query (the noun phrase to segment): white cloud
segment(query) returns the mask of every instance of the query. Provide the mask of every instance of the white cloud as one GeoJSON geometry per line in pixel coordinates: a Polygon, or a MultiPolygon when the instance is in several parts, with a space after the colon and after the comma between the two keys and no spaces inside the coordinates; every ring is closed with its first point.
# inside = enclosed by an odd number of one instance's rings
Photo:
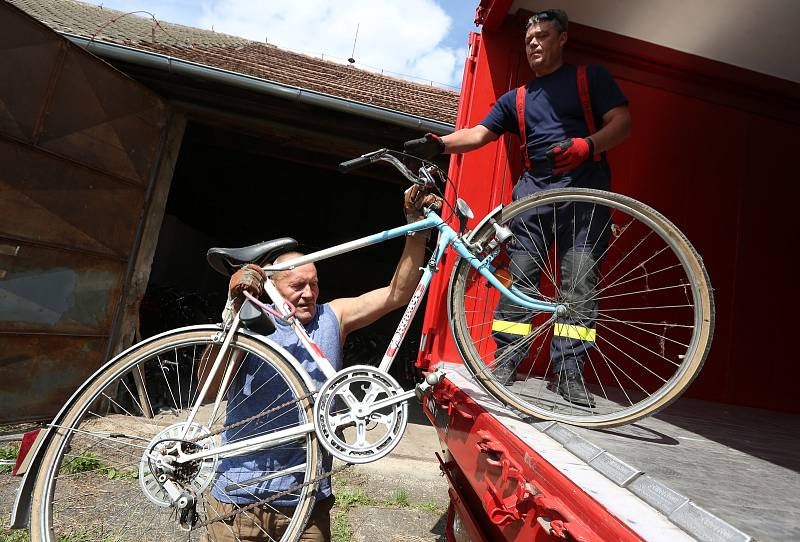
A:
{"type": "Polygon", "coordinates": [[[201,27],[207,28],[260,41],[267,41],[280,47],[343,60],[351,56],[357,27],[358,35],[354,57],[357,66],[412,76],[456,86],[460,83],[466,50],[446,47],[442,43],[452,23],[451,19],[434,0],[211,0],[203,3],[199,23],[201,27]]]}

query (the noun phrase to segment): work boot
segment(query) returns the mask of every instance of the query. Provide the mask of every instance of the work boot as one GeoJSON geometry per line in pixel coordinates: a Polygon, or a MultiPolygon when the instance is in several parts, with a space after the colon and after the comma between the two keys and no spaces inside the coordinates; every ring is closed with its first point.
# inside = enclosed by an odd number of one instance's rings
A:
{"type": "Polygon", "coordinates": [[[557,372],[551,375],[548,388],[562,396],[565,400],[573,404],[591,408],[595,408],[595,402],[593,396],[586,386],[581,372],[575,369],[568,369],[563,371],[557,372]]]}
{"type": "Polygon", "coordinates": [[[504,385],[507,386],[512,386],[515,380],[516,367],[514,365],[511,361],[506,360],[489,368],[494,378],[504,385]]]}

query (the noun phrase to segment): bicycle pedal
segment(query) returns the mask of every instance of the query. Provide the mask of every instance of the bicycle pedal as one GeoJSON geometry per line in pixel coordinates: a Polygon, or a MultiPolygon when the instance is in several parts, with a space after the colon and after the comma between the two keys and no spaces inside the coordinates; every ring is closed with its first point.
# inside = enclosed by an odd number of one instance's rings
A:
{"type": "Polygon", "coordinates": [[[420,403],[422,403],[424,396],[430,394],[434,386],[440,382],[443,375],[439,369],[426,375],[424,380],[421,382],[416,384],[415,389],[415,395],[420,403]]]}

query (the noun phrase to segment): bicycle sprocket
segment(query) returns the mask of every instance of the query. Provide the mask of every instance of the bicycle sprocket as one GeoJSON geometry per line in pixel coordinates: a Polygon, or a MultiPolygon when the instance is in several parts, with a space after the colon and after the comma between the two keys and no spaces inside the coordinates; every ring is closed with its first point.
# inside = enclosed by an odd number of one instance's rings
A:
{"type": "Polygon", "coordinates": [[[155,504],[161,507],[171,506],[174,502],[164,487],[164,482],[168,479],[197,495],[201,494],[213,481],[216,470],[217,456],[213,456],[180,466],[174,463],[173,459],[177,456],[177,446],[184,446],[183,452],[192,452],[215,447],[214,439],[210,438],[210,431],[204,426],[193,422],[184,441],[185,423],[181,422],[167,427],[152,439],[143,453],[139,466],[139,483],[146,497],[155,504]],[[187,451],[186,447],[191,445],[192,449],[187,451]]]}

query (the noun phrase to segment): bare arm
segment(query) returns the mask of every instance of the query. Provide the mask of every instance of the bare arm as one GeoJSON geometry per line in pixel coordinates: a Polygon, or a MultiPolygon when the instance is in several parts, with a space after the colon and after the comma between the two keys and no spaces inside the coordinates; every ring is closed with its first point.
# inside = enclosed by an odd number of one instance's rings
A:
{"type": "Polygon", "coordinates": [[[623,141],[629,136],[631,129],[631,116],[627,106],[620,106],[610,110],[603,115],[603,127],[594,134],[590,136],[594,144],[595,153],[603,152],[612,149],[623,141]]]}
{"type": "Polygon", "coordinates": [[[331,301],[330,305],[339,320],[342,340],[350,333],[369,325],[388,313],[401,307],[409,302],[421,275],[420,269],[424,262],[426,242],[426,236],[418,234],[412,237],[406,237],[405,247],[391,281],[387,286],[373,290],[353,298],[342,298],[331,301]]]}
{"type": "Polygon", "coordinates": [[[454,154],[462,153],[472,151],[498,139],[499,135],[494,133],[483,125],[479,124],[471,128],[464,128],[450,134],[446,135],[441,138],[445,145],[444,152],[454,154]]]}

